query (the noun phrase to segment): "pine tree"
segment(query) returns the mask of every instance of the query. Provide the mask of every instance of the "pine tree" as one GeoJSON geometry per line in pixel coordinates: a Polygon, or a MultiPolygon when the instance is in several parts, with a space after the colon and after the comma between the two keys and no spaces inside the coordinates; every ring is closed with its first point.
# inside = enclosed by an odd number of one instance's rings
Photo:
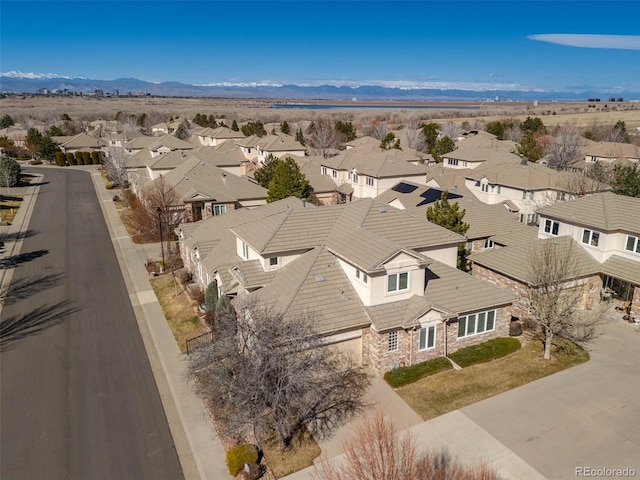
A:
{"type": "Polygon", "coordinates": [[[298,129],[296,132],[295,139],[297,142],[304,146],[305,146],[305,141],[303,133],[301,129],[298,129]]]}
{"type": "Polygon", "coordinates": [[[231,130],[234,131],[239,131],[239,128],[236,120],[234,119],[231,126],[231,130]]]}
{"type": "MultiPolygon", "coordinates": [[[[464,236],[469,228],[469,224],[465,223],[463,219],[466,213],[464,209],[460,210],[458,203],[449,203],[448,198],[448,191],[444,190],[441,195],[441,199],[436,201],[433,205],[427,208],[426,216],[429,221],[460,235],[464,236]]],[[[466,263],[465,259],[467,252],[464,243],[460,243],[458,247],[458,268],[466,269],[466,263]]]]}
{"type": "Polygon", "coordinates": [[[290,129],[289,124],[285,121],[283,121],[280,126],[280,129],[282,133],[287,135],[290,133],[290,129]]]}
{"type": "Polygon", "coordinates": [[[262,166],[254,171],[254,178],[258,183],[260,185],[265,188],[268,188],[274,174],[276,166],[280,163],[279,159],[270,154],[265,161],[262,166]]]}
{"type": "Polygon", "coordinates": [[[306,177],[300,170],[294,159],[288,157],[283,160],[278,161],[271,180],[269,183],[267,202],[272,202],[293,196],[303,199],[308,199],[312,190],[309,182],[306,177]]]}

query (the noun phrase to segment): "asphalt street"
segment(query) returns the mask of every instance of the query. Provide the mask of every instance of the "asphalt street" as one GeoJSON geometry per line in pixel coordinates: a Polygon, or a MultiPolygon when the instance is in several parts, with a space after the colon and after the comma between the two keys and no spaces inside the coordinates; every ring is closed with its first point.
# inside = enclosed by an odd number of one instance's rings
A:
{"type": "Polygon", "coordinates": [[[7,480],[100,479],[182,479],[183,474],[125,285],[90,177],[85,171],[33,169],[45,174],[20,254],[1,259],[0,268],[15,268],[12,281],[13,292],[5,302],[0,319],[3,333],[0,359],[0,478],[7,480]]]}

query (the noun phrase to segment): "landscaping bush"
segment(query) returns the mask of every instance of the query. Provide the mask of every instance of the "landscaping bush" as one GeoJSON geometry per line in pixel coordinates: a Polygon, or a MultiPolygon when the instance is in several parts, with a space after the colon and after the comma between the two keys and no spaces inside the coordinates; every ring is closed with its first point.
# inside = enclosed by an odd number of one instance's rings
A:
{"type": "Polygon", "coordinates": [[[57,166],[65,166],[66,157],[64,153],[59,151],[55,153],[55,162],[57,166]]]}
{"type": "Polygon", "coordinates": [[[71,152],[67,152],[66,154],[67,162],[70,165],[75,165],[77,164],[75,155],[71,152]]]}
{"type": "Polygon", "coordinates": [[[19,163],[14,159],[6,155],[2,155],[0,158],[0,187],[12,187],[18,184],[21,172],[21,167],[19,163]]]}
{"type": "Polygon", "coordinates": [[[207,287],[205,293],[205,308],[207,312],[214,312],[215,310],[218,298],[218,285],[216,280],[212,280],[207,287]]]}
{"type": "Polygon", "coordinates": [[[91,152],[87,151],[83,151],[82,154],[83,164],[88,165],[89,165],[92,163],[91,156],[91,152]]]}
{"type": "Polygon", "coordinates": [[[494,359],[503,357],[521,348],[521,344],[519,340],[515,338],[496,338],[480,344],[463,348],[449,355],[452,360],[461,367],[466,367],[474,364],[486,362],[494,359]]]}
{"type": "Polygon", "coordinates": [[[415,382],[425,377],[445,370],[452,369],[452,365],[448,359],[444,357],[429,360],[412,366],[399,368],[385,373],[384,378],[387,383],[394,388],[398,388],[405,385],[415,382]]]}
{"type": "Polygon", "coordinates": [[[244,464],[257,464],[259,460],[259,452],[257,446],[250,444],[241,444],[229,449],[226,453],[226,461],[230,474],[235,477],[243,468],[244,464]]]}
{"type": "Polygon", "coordinates": [[[75,156],[76,164],[79,165],[84,165],[84,162],[82,152],[78,151],[76,153],[75,151],[75,156]]]}
{"type": "Polygon", "coordinates": [[[183,285],[188,283],[192,281],[192,273],[188,270],[186,268],[182,268],[176,272],[178,279],[183,285]]]}

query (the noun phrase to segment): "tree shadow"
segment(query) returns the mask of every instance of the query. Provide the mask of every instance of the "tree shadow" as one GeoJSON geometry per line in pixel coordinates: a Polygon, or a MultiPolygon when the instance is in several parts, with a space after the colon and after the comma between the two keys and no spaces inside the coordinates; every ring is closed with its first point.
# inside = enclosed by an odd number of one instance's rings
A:
{"type": "Polygon", "coordinates": [[[6,242],[14,241],[19,240],[37,235],[40,232],[33,230],[30,229],[22,231],[14,232],[4,234],[0,239],[6,242]]]}
{"type": "Polygon", "coordinates": [[[52,305],[43,305],[28,313],[21,315],[15,315],[6,319],[0,323],[0,351],[6,351],[14,343],[28,336],[41,331],[58,323],[66,317],[81,310],[79,308],[72,305],[70,301],[65,300],[52,305]]]}
{"type": "Polygon", "coordinates": [[[43,249],[11,256],[4,258],[0,260],[0,269],[7,269],[16,267],[21,264],[34,260],[49,253],[49,249],[48,251],[43,249]]]}
{"type": "Polygon", "coordinates": [[[47,274],[49,275],[31,276],[15,281],[0,291],[0,301],[5,305],[9,305],[26,298],[45,289],[53,287],[59,284],[65,276],[64,274],[47,274]]]}
{"type": "MultiPolygon", "coordinates": [[[[11,201],[22,202],[24,199],[21,197],[13,196],[2,194],[0,194],[0,201],[4,201],[8,202],[11,201]]],[[[12,206],[2,206],[2,208],[17,208],[16,206],[10,207],[12,206]]]]}

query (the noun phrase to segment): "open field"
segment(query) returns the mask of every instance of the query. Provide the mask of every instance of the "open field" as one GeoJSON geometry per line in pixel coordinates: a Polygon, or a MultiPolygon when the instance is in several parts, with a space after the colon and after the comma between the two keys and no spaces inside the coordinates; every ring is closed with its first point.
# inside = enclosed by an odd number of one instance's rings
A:
{"type": "Polygon", "coordinates": [[[284,121],[293,122],[328,117],[354,122],[355,126],[370,124],[371,120],[385,121],[397,126],[410,119],[437,121],[453,120],[456,124],[465,121],[471,123],[480,118],[488,121],[513,117],[524,120],[528,115],[541,117],[546,126],[569,124],[587,126],[596,122],[604,124],[613,124],[622,119],[630,131],[640,126],[640,102],[601,102],[590,105],[586,102],[539,102],[536,106],[531,102],[362,102],[318,101],[308,103],[348,106],[352,108],[312,110],[303,108],[269,108],[275,103],[283,103],[283,100],[257,99],[246,99],[151,97],[145,98],[49,97],[12,96],[0,99],[0,110],[20,122],[35,119],[51,123],[58,122],[61,114],[66,113],[75,121],[89,121],[97,119],[114,119],[118,112],[137,115],[146,113],[151,124],[180,116],[191,120],[197,113],[212,114],[219,118],[227,118],[230,124],[233,119],[238,121],[259,120],[266,124],[284,121]],[[382,104],[386,108],[371,108],[382,104]],[[429,108],[414,108],[420,106],[429,108]]]}

